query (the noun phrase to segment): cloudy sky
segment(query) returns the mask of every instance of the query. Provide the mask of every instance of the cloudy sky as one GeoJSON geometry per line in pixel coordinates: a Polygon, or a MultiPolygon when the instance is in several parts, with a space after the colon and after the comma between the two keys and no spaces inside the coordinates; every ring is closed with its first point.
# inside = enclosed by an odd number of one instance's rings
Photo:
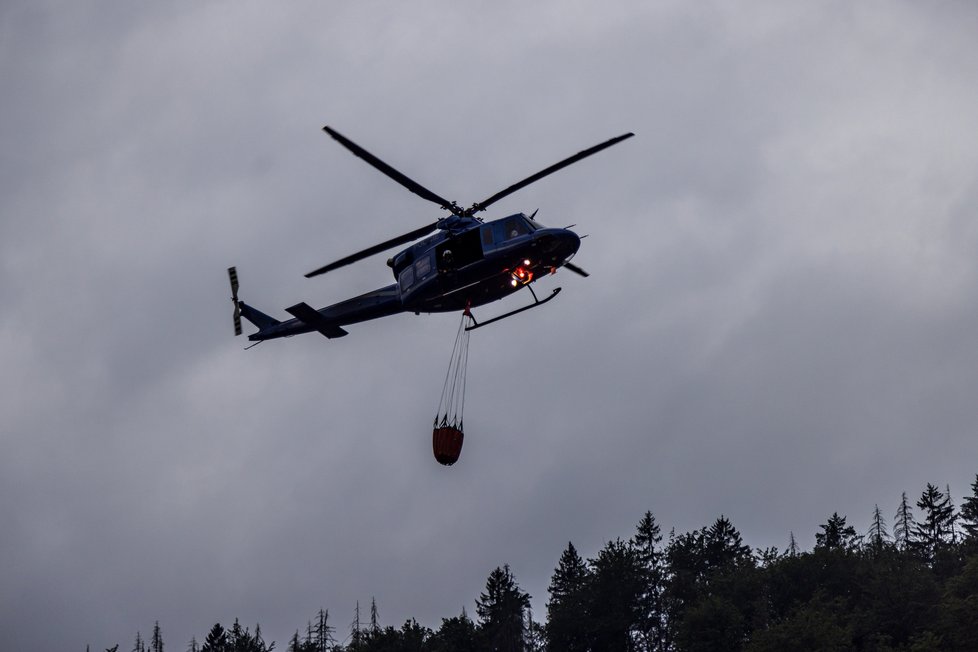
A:
{"type": "MultiPolygon", "coordinates": [[[[865,532],[875,503],[891,517],[903,491],[917,497],[926,482],[948,485],[960,501],[978,471],[978,6],[968,2],[491,2],[108,3],[11,1],[0,5],[0,641],[4,649],[103,649],[161,624],[168,648],[181,649],[217,621],[258,623],[280,646],[322,606],[346,630],[356,606],[376,597],[383,625],[413,617],[431,627],[473,605],[491,569],[507,562],[542,617],[550,574],[568,540],[592,557],[608,539],[629,537],[645,509],[681,533],[728,515],[751,546],[812,545],[816,526],[837,510],[865,532]],[[593,273],[587,280],[565,272],[539,282],[565,291],[548,306],[472,334],[464,451],[458,465],[445,469],[432,460],[429,435],[459,316],[400,316],[352,327],[341,341],[308,335],[244,350],[245,339],[233,337],[225,269],[237,264],[244,299],[275,316],[300,299],[321,306],[391,282],[382,256],[311,281],[303,272],[439,217],[439,211],[359,161],[319,130],[327,123],[441,195],[470,204],[578,150],[630,130],[635,137],[499,202],[487,217],[540,208],[539,221],[589,234],[575,261],[593,273]]],[[[477,312],[482,318],[522,303],[515,297],[477,312]]]]}

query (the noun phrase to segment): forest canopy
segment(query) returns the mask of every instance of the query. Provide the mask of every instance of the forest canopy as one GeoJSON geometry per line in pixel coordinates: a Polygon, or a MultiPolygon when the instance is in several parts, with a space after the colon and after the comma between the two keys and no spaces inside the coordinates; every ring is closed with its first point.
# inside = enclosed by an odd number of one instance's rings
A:
{"type": "MultiPolygon", "coordinates": [[[[949,489],[928,483],[916,501],[903,493],[891,522],[877,505],[865,529],[859,529],[844,516],[834,512],[816,529],[814,549],[800,550],[791,532],[785,549],[751,549],[733,523],[723,515],[696,531],[664,535],[651,510],[643,515],[630,538],[611,540],[591,558],[583,558],[571,541],[560,554],[549,585],[546,615],[541,623],[533,617],[529,594],[522,590],[508,564],[493,569],[475,603],[475,620],[464,609],[432,629],[410,619],[398,627],[380,625],[374,601],[367,616],[356,606],[354,623],[340,633],[324,608],[285,644],[286,652],[319,652],[566,651],[570,652],[742,650],[752,652],[791,650],[872,650],[877,651],[978,650],[978,475],[968,496],[956,507],[949,489]]],[[[259,624],[252,630],[237,621],[226,627],[217,622],[201,641],[195,637],[179,648],[194,652],[268,652],[279,647],[264,640],[259,624]]],[[[157,621],[148,641],[137,631],[132,652],[164,652],[163,634],[157,621]]]]}

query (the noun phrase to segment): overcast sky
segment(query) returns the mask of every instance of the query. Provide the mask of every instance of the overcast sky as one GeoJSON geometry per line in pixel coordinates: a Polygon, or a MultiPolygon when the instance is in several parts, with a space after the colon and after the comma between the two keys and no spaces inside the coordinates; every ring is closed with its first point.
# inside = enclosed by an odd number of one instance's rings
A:
{"type": "MultiPolygon", "coordinates": [[[[460,2],[124,3],[7,1],[0,5],[0,636],[2,649],[127,649],[158,620],[168,648],[180,650],[216,622],[259,623],[279,647],[322,606],[343,631],[374,595],[384,626],[413,617],[431,627],[473,605],[493,567],[508,563],[542,619],[550,575],[567,541],[592,558],[608,539],[629,537],[645,510],[681,533],[728,515],[750,546],[812,545],[817,526],[836,510],[865,532],[875,503],[891,521],[903,490],[916,499],[926,482],[948,485],[958,503],[978,471],[978,6],[970,2],[460,2]],[[587,280],[564,271],[538,285],[565,290],[551,304],[472,334],[462,460],[446,469],[432,459],[430,431],[459,315],[399,316],[355,326],[339,341],[311,334],[243,351],[244,338],[233,338],[226,267],[237,264],[243,299],[278,317],[300,300],[319,307],[392,282],[383,255],[312,281],[303,272],[433,220],[443,213],[359,161],[320,130],[327,123],[434,191],[466,206],[584,147],[631,130],[637,136],[502,200],[486,217],[539,209],[538,221],[588,234],[575,261],[593,274],[587,280]]],[[[520,295],[476,312],[480,319],[523,304],[520,295]]]]}

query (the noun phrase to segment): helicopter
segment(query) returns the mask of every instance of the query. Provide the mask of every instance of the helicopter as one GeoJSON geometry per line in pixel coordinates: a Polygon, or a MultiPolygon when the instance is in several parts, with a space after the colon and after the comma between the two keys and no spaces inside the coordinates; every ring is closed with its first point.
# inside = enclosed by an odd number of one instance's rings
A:
{"type": "Polygon", "coordinates": [[[264,313],[238,298],[239,282],[235,266],[228,269],[234,309],[233,318],[235,336],[242,334],[242,316],[259,329],[247,337],[256,346],[259,342],[316,331],[330,339],[348,335],[343,326],[406,312],[427,313],[463,311],[472,320],[465,330],[473,330],[547,303],[561,291],[559,287],[540,300],[530,285],[536,278],[563,268],[586,278],[590,274],[570,261],[580,247],[581,237],[568,228],[548,228],[535,221],[536,211],[529,215],[518,213],[486,222],[475,215],[503,198],[555,172],[635,135],[629,132],[585,149],[512,185],[467,208],[445,199],[413,180],[328,126],[322,130],[359,158],[415,194],[451,213],[436,221],[357,252],[304,274],[309,279],[402,245],[415,242],[386,261],[394,275],[395,283],[317,310],[303,301],[285,309],[293,318],[282,321],[264,313]],[[501,299],[525,287],[531,292],[533,303],[479,323],[469,310],[501,299]]]}

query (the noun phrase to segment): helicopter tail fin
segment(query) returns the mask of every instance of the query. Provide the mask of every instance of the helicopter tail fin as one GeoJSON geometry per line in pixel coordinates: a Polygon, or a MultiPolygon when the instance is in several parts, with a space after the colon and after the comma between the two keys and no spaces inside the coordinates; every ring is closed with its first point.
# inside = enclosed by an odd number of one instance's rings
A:
{"type": "Polygon", "coordinates": [[[231,298],[234,306],[233,319],[235,336],[242,334],[241,321],[242,316],[261,330],[279,324],[281,322],[248,305],[238,297],[239,283],[236,267],[232,267],[228,268],[228,273],[232,294],[231,298]]]}
{"type": "Polygon", "coordinates": [[[280,324],[280,321],[248,305],[242,301],[238,301],[238,305],[240,309],[240,315],[256,326],[261,330],[280,324]]]}

